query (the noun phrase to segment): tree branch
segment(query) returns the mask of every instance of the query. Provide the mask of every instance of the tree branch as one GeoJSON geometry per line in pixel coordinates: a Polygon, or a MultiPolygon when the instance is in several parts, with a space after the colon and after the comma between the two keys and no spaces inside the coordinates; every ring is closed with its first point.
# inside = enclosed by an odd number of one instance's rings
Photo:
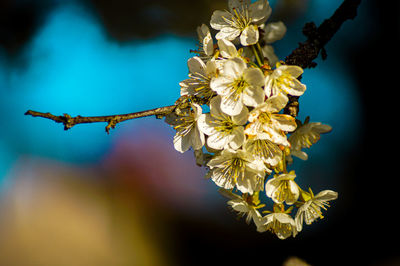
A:
{"type": "Polygon", "coordinates": [[[67,130],[71,128],[77,124],[89,123],[104,122],[108,123],[105,129],[108,134],[111,128],[115,128],[116,124],[124,121],[154,115],[158,118],[160,118],[174,111],[177,105],[172,105],[170,106],[162,107],[144,111],[126,114],[102,116],[84,117],[80,116],[72,117],[66,113],[62,116],[56,116],[50,113],[43,113],[35,111],[29,110],[24,115],[30,115],[34,117],[40,117],[49,119],[54,121],[57,123],[64,123],[64,129],[67,130]]]}
{"type": "MultiPolygon", "coordinates": [[[[347,20],[356,18],[357,13],[357,9],[362,0],[345,0],[331,17],[327,19],[317,28],[313,22],[307,23],[303,29],[303,33],[308,39],[303,43],[299,43],[299,46],[289,55],[285,59],[285,63],[289,65],[297,65],[303,68],[312,68],[316,66],[315,60],[321,51],[322,59],[326,59],[326,52],[324,47],[339,29],[343,23],[347,20]]],[[[64,129],[67,130],[78,124],[89,123],[104,122],[108,123],[106,127],[106,132],[109,133],[110,128],[115,128],[116,124],[128,120],[154,115],[159,119],[175,111],[176,108],[183,108],[187,100],[185,97],[180,97],[174,105],[162,107],[144,111],[126,114],[116,115],[85,117],[80,116],[72,117],[67,114],[60,116],[56,116],[50,113],[43,113],[30,110],[25,113],[25,115],[30,115],[34,117],[40,117],[45,118],[64,124],[64,129]]],[[[284,112],[296,118],[299,111],[298,97],[290,96],[289,102],[284,111],[284,112]]]]}
{"type": "MultiPolygon", "coordinates": [[[[317,28],[313,22],[307,23],[303,28],[303,33],[308,39],[303,43],[299,43],[299,46],[289,55],[285,59],[285,63],[289,65],[297,65],[303,68],[312,68],[316,66],[315,60],[321,51],[322,59],[325,60],[327,55],[324,47],[331,39],[340,28],[345,21],[356,18],[357,10],[362,0],[345,0],[329,19],[324,20],[322,24],[317,28]]],[[[288,105],[285,109],[285,113],[295,117],[298,115],[299,109],[298,97],[294,96],[290,96],[288,105]]]]}

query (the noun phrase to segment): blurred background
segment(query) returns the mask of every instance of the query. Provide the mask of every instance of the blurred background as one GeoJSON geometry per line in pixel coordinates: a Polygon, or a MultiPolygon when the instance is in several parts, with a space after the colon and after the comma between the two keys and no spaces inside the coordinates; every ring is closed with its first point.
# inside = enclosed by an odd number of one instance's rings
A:
{"type": "MultiPolygon", "coordinates": [[[[315,193],[329,188],[339,192],[339,197],[325,214],[325,218],[305,228],[296,238],[283,241],[268,233],[260,234],[227,208],[226,202],[212,182],[203,178],[205,171],[196,165],[191,151],[181,154],[174,150],[172,142],[174,130],[161,120],[152,117],[120,123],[108,136],[104,131],[105,124],[78,125],[66,132],[62,126],[49,120],[24,116],[28,109],[60,115],[64,113],[86,116],[127,113],[170,105],[179,97],[179,82],[187,77],[187,59],[194,55],[188,51],[197,47],[196,27],[204,23],[208,24],[213,10],[226,8],[226,1],[199,0],[191,1],[169,0],[128,1],[118,0],[0,0],[0,265],[192,265],[262,263],[266,265],[282,265],[289,257],[297,257],[313,265],[400,265],[400,256],[397,245],[391,243],[399,236],[395,216],[397,195],[393,157],[387,151],[392,144],[388,137],[393,135],[381,120],[385,115],[381,109],[392,106],[387,102],[387,90],[397,86],[384,86],[381,81],[387,76],[385,59],[393,59],[399,35],[398,4],[363,0],[355,21],[347,21],[326,47],[328,60],[317,60],[318,67],[305,70],[302,81],[307,84],[307,91],[300,99],[300,119],[310,116],[312,121],[319,121],[331,125],[334,129],[308,151],[309,160],[305,162],[296,160],[291,167],[296,170],[298,183],[304,188],[311,187],[315,193]]],[[[342,0],[270,0],[273,11],[270,21],[282,20],[288,27],[287,35],[273,46],[281,60],[306,39],[300,31],[306,22],[313,21],[318,25],[341,4],[342,0]]]]}

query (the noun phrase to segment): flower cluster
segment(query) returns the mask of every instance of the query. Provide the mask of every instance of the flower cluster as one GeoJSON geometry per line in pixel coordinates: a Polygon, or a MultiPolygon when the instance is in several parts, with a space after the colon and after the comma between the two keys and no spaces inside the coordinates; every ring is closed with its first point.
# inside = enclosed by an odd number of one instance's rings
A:
{"type": "Polygon", "coordinates": [[[307,88],[298,78],[304,72],[301,67],[287,64],[277,59],[271,44],[284,36],[287,27],[281,22],[266,23],[272,11],[267,0],[259,0],[253,3],[249,0],[229,0],[229,10],[213,12],[210,24],[213,29],[218,31],[214,39],[207,25],[198,26],[199,45],[196,56],[188,60],[189,77],[180,83],[182,104],[171,114],[166,117],[166,122],[174,127],[176,134],[174,138],[174,147],[181,153],[193,148],[197,164],[207,167],[208,171],[207,176],[219,187],[219,191],[229,199],[228,205],[247,219],[248,224],[253,220],[258,232],[271,231],[282,239],[296,235],[303,228],[303,223],[310,224],[318,218],[323,218],[322,211],[327,209],[329,201],[337,198],[337,193],[330,190],[324,190],[315,195],[311,189],[303,190],[295,181],[296,175],[294,171],[288,172],[287,167],[293,160],[293,155],[307,161],[308,155],[302,150],[309,147],[320,139],[320,134],[331,131],[331,127],[320,123],[310,123],[308,117],[304,123],[284,112],[289,100],[289,96],[301,96],[307,88]],[[270,210],[261,201],[261,193],[271,199],[270,210]]]}

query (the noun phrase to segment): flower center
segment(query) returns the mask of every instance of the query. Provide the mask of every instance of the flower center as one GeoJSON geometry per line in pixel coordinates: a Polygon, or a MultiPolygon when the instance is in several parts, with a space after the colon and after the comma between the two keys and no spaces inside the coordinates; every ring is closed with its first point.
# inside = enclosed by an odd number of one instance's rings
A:
{"type": "Polygon", "coordinates": [[[240,77],[232,82],[230,86],[229,85],[230,89],[227,95],[227,101],[229,101],[231,103],[235,103],[239,101],[246,87],[248,87],[248,83],[245,81],[243,77],[240,77]]]}
{"type": "Polygon", "coordinates": [[[272,232],[278,235],[278,234],[283,236],[287,236],[291,235],[292,231],[292,227],[291,224],[286,223],[282,223],[278,221],[278,220],[274,218],[273,225],[272,223],[271,230],[272,232]]]}
{"type": "Polygon", "coordinates": [[[269,158],[273,158],[281,153],[278,147],[267,140],[260,139],[256,139],[248,149],[248,151],[252,153],[257,158],[263,161],[265,161],[269,158]]]}
{"type": "Polygon", "coordinates": [[[264,112],[260,114],[258,118],[260,122],[260,123],[265,124],[271,123],[270,122],[271,118],[271,114],[266,112],[264,112]]]}
{"type": "Polygon", "coordinates": [[[234,124],[230,117],[226,117],[226,119],[224,120],[216,120],[214,123],[217,125],[213,128],[219,132],[225,134],[223,135],[228,135],[232,133],[232,131],[239,125],[234,124]]]}
{"type": "Polygon", "coordinates": [[[239,176],[243,176],[244,168],[244,163],[242,159],[238,158],[234,158],[230,160],[228,160],[223,164],[223,168],[222,172],[225,177],[229,177],[234,180],[235,184],[239,176]]]}
{"type": "Polygon", "coordinates": [[[275,192],[274,195],[277,200],[277,201],[282,202],[288,197],[290,193],[289,186],[289,180],[283,180],[285,181],[281,181],[281,183],[275,192]]]}
{"type": "Polygon", "coordinates": [[[234,28],[238,29],[242,31],[248,26],[250,25],[251,21],[247,7],[246,5],[242,6],[241,10],[239,10],[235,8],[233,8],[233,12],[231,12],[232,17],[230,19],[223,17],[223,18],[228,24],[234,28]]]}
{"type": "Polygon", "coordinates": [[[191,131],[195,124],[195,120],[194,117],[189,115],[190,116],[184,116],[179,118],[179,124],[175,126],[174,125],[174,129],[178,132],[176,133],[182,136],[185,136],[191,131]]]}
{"type": "Polygon", "coordinates": [[[309,207],[308,210],[309,214],[311,215],[313,219],[311,220],[314,220],[319,217],[321,219],[325,218],[324,217],[322,214],[322,212],[319,206],[313,202],[312,202],[309,207]]]}
{"type": "Polygon", "coordinates": [[[214,94],[214,92],[210,87],[210,78],[206,76],[199,73],[193,73],[189,74],[189,76],[191,78],[190,83],[190,85],[194,87],[194,95],[203,98],[207,99],[211,98],[214,94]]]}
{"type": "Polygon", "coordinates": [[[292,82],[293,76],[288,73],[283,72],[275,81],[277,86],[282,87],[280,88],[292,87],[293,85],[293,80],[292,82]]]}

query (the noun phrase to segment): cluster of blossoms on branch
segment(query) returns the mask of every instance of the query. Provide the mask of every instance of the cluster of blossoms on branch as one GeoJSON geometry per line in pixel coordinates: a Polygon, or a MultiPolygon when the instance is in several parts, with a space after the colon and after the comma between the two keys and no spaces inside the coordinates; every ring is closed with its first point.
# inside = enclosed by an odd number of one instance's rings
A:
{"type": "Polygon", "coordinates": [[[306,161],[309,156],[302,150],[309,147],[320,139],[320,134],[330,132],[332,127],[317,122],[301,121],[283,112],[289,101],[288,96],[302,96],[307,87],[298,80],[303,71],[300,66],[288,65],[278,59],[271,44],[284,36],[287,27],[281,22],[266,23],[271,13],[271,8],[267,0],[259,0],[253,3],[249,0],[229,0],[229,9],[223,11],[217,10],[213,14],[209,25],[217,32],[214,39],[207,25],[198,26],[199,49],[195,51],[198,55],[188,60],[189,78],[180,83],[182,104],[172,113],[166,116],[166,122],[174,127],[176,134],[173,141],[175,149],[182,153],[192,148],[198,165],[205,166],[209,170],[206,176],[218,186],[221,193],[229,199],[228,204],[241,215],[246,217],[247,223],[254,222],[258,232],[271,231],[281,239],[296,235],[303,228],[303,223],[310,224],[319,218],[323,218],[322,213],[329,206],[328,202],[337,198],[337,192],[325,190],[314,195],[312,189],[304,190],[295,182],[296,172],[287,170],[287,165],[293,161],[292,155],[306,161]],[[267,204],[262,203],[260,192],[272,200],[271,208],[267,210],[267,204]]]}

